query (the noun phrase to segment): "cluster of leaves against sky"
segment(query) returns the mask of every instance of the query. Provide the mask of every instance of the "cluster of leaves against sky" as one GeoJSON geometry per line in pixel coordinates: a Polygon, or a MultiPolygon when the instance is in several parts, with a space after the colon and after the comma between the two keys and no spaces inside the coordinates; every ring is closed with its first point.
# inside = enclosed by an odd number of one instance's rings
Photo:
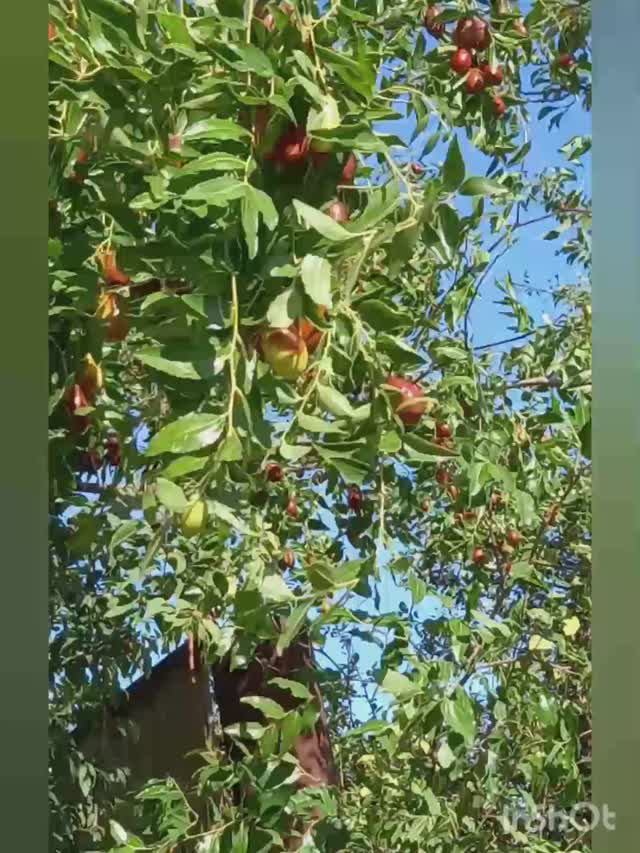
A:
{"type": "Polygon", "coordinates": [[[61,0],[50,4],[50,280],[51,758],[52,850],[275,851],[287,816],[320,806],[314,844],[322,851],[588,850],[588,832],[574,826],[561,836],[508,830],[500,821],[505,807],[567,808],[589,798],[590,434],[590,313],[588,288],[573,284],[555,288],[556,321],[537,327],[524,297],[540,283],[503,276],[497,283],[511,341],[496,346],[473,339],[472,313],[496,266],[533,223],[547,220],[562,259],[588,273],[590,204],[577,179],[590,140],[574,137],[563,148],[566,166],[531,173],[530,109],[560,128],[571,110],[590,108],[590,16],[586,2],[442,2],[425,17],[425,3],[341,0],[260,5],[236,0],[61,0]],[[264,639],[276,639],[274,616],[286,625],[283,646],[305,625],[319,648],[320,677],[340,768],[341,790],[295,794],[278,767],[277,714],[256,735],[257,751],[232,766],[214,748],[196,784],[212,804],[209,826],[198,826],[188,803],[192,792],[157,783],[140,798],[141,823],[125,828],[111,818],[127,776],[92,764],[76,747],[71,731],[97,720],[116,689],[191,632],[212,663],[232,648],[239,663],[264,639]],[[500,67],[500,83],[472,93],[450,63],[460,19],[476,16],[487,23],[490,40],[471,53],[474,66],[500,67]],[[289,379],[265,350],[265,334],[304,323],[320,335],[289,379]],[[418,384],[418,417],[403,417],[402,398],[387,381],[392,375],[418,384]],[[238,807],[225,794],[236,779],[253,780],[258,805],[238,807]],[[379,593],[385,576],[409,597],[391,609],[379,593]],[[414,117],[408,140],[379,126],[404,116],[414,117]],[[468,147],[489,158],[483,174],[469,170],[468,147]],[[379,649],[373,664],[361,666],[362,647],[379,649]]]}

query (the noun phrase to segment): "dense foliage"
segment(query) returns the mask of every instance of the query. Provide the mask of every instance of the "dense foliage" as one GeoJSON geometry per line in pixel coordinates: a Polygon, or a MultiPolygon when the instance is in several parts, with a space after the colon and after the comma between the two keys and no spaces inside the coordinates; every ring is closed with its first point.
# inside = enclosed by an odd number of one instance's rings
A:
{"type": "Polygon", "coordinates": [[[591,140],[565,134],[560,167],[537,166],[533,116],[559,132],[590,105],[590,15],[584,0],[537,0],[530,4],[450,0],[426,12],[423,2],[345,0],[256,5],[250,0],[60,0],[50,4],[50,387],[51,850],[251,851],[279,849],[287,814],[303,814],[318,803],[325,815],[313,832],[317,850],[330,851],[586,851],[590,834],[577,825],[560,832],[505,825],[505,809],[570,809],[590,794],[590,315],[588,286],[590,201],[580,176],[591,140]],[[95,765],[79,752],[71,732],[100,718],[114,691],[191,632],[214,663],[232,647],[240,663],[262,639],[275,638],[274,614],[287,624],[281,647],[305,625],[316,643],[342,784],[340,789],[292,794],[285,752],[303,719],[265,706],[265,725],[253,731],[259,750],[233,766],[214,749],[194,784],[209,798],[210,820],[199,826],[189,803],[193,792],[157,782],[139,796],[140,818],[125,828],[111,817],[127,776],[95,765]],[[501,269],[535,223],[548,223],[547,239],[558,246],[558,270],[573,268],[580,283],[551,285],[557,316],[537,324],[530,297],[545,283],[501,269]],[[474,310],[490,285],[500,297],[490,329],[474,324],[474,310]],[[238,778],[254,780],[255,798],[240,808],[227,793],[238,778]],[[380,592],[391,583],[400,595],[392,604],[380,592]]]}

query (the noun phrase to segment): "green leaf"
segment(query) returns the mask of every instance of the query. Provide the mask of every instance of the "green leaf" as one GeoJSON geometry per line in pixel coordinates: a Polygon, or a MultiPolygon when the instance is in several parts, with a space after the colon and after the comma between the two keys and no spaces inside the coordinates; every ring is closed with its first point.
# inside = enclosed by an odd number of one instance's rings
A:
{"type": "Polygon", "coordinates": [[[183,140],[216,140],[220,141],[231,140],[238,140],[245,136],[250,136],[250,132],[246,129],[227,119],[209,118],[195,123],[186,129],[183,134],[183,140]]]}
{"type": "Polygon", "coordinates": [[[458,689],[455,699],[445,699],[442,704],[442,709],[444,724],[463,737],[468,746],[472,745],[476,735],[476,721],[473,706],[470,699],[463,689],[458,689]]]}
{"type": "Polygon", "coordinates": [[[476,195],[488,196],[504,194],[510,191],[505,187],[495,181],[482,177],[471,177],[464,182],[459,191],[461,195],[470,196],[478,196],[476,195]]]}
{"type": "Polygon", "coordinates": [[[375,76],[371,62],[366,58],[359,62],[336,50],[317,45],[316,52],[320,60],[344,81],[352,89],[368,99],[373,94],[375,83],[375,76]]]}
{"type": "Polygon", "coordinates": [[[459,145],[457,137],[455,135],[449,147],[443,167],[443,189],[450,192],[455,190],[463,183],[465,176],[465,165],[459,145]]]}
{"type": "Polygon", "coordinates": [[[109,823],[110,832],[115,842],[121,845],[126,844],[128,840],[128,835],[126,831],[119,823],[110,818],[109,823]]]}
{"type": "Polygon", "coordinates": [[[312,448],[310,445],[290,445],[283,441],[279,448],[279,452],[283,459],[290,461],[297,461],[309,453],[312,448]]]}
{"type": "Polygon", "coordinates": [[[279,575],[269,575],[262,580],[261,593],[263,599],[268,602],[282,602],[292,600],[293,594],[286,584],[283,578],[279,575]]]}
{"type": "Polygon", "coordinates": [[[227,524],[235,530],[244,534],[249,534],[252,530],[234,514],[229,507],[224,504],[214,500],[208,502],[211,513],[216,517],[227,524]]]}
{"type": "Polygon", "coordinates": [[[536,517],[535,504],[532,496],[527,493],[518,490],[516,494],[517,507],[522,525],[526,527],[531,526],[534,522],[536,517]]]}
{"type": "Polygon", "coordinates": [[[588,459],[591,459],[592,429],[592,422],[590,418],[589,420],[580,431],[579,436],[581,447],[581,451],[583,456],[588,459]]]}
{"type": "Polygon", "coordinates": [[[314,229],[326,239],[332,242],[341,242],[352,239],[356,236],[348,231],[341,225],[322,212],[294,198],[293,203],[294,207],[300,219],[306,226],[314,229]]]}
{"type": "Polygon", "coordinates": [[[269,325],[275,328],[286,328],[290,326],[297,317],[301,316],[304,304],[303,295],[298,287],[294,284],[286,289],[273,300],[268,309],[266,317],[269,325]]]}
{"type": "Polygon", "coordinates": [[[411,325],[412,320],[409,314],[405,312],[389,306],[388,304],[377,299],[372,299],[361,302],[358,306],[358,310],[363,320],[374,329],[379,330],[391,330],[395,329],[406,328],[411,325]]]}
{"type": "Polygon", "coordinates": [[[409,678],[405,675],[397,671],[389,670],[385,675],[380,687],[398,699],[407,698],[420,692],[420,688],[409,678]]]}
{"type": "Polygon", "coordinates": [[[295,609],[287,619],[283,630],[280,634],[277,641],[276,648],[279,655],[288,647],[299,632],[306,620],[307,614],[311,606],[311,601],[300,605],[295,609]]]}
{"type": "Polygon", "coordinates": [[[166,452],[178,454],[196,451],[213,444],[220,438],[222,421],[220,417],[209,414],[192,413],[182,417],[166,426],[152,437],[146,452],[146,456],[155,456],[166,452]]]}
{"type": "Polygon", "coordinates": [[[353,409],[348,399],[341,393],[331,386],[320,384],[317,389],[318,397],[323,407],[332,414],[340,418],[345,417],[350,419],[353,415],[353,409]]]}
{"type": "Polygon", "coordinates": [[[327,306],[329,309],[332,305],[331,286],[331,266],[328,260],[314,255],[306,255],[302,261],[301,270],[301,276],[305,291],[315,304],[327,306]]]}
{"type": "Polygon", "coordinates": [[[251,259],[255,258],[258,252],[258,211],[254,201],[250,192],[246,191],[242,199],[241,206],[241,221],[245,236],[249,257],[251,259]]]}
{"type": "Polygon", "coordinates": [[[206,457],[183,456],[169,463],[162,472],[162,475],[169,480],[175,480],[200,470],[205,466],[208,461],[206,457]]]}
{"type": "Polygon", "coordinates": [[[227,172],[244,170],[245,166],[245,162],[240,158],[225,152],[215,152],[197,158],[188,162],[177,172],[173,179],[179,179],[185,176],[203,171],[218,171],[227,172]]]}
{"type": "Polygon", "coordinates": [[[326,421],[314,415],[308,415],[303,412],[298,412],[298,424],[306,431],[317,433],[339,433],[343,431],[343,423],[326,421]]]}
{"type": "Polygon", "coordinates": [[[533,567],[528,563],[524,561],[519,561],[513,564],[510,576],[511,580],[522,580],[526,581],[532,578],[533,572],[533,567]]]}
{"type": "Polygon", "coordinates": [[[572,638],[579,631],[581,626],[580,621],[576,616],[564,620],[563,625],[563,632],[566,637],[572,638]]]}
{"type": "Polygon", "coordinates": [[[257,47],[249,44],[246,45],[234,43],[236,44],[228,44],[229,48],[239,55],[242,61],[234,64],[237,69],[241,71],[250,71],[262,77],[268,78],[272,78],[275,74],[273,66],[268,56],[261,50],[257,47]]]}
{"type": "Polygon", "coordinates": [[[345,454],[337,454],[316,445],[316,450],[326,465],[334,468],[340,475],[346,483],[352,483],[361,486],[370,475],[369,466],[353,458],[346,457],[345,454]]]}
{"type": "Polygon", "coordinates": [[[278,720],[283,719],[287,713],[278,703],[271,699],[259,696],[246,696],[239,699],[242,703],[247,704],[257,709],[268,718],[278,720]]]}
{"type": "Polygon", "coordinates": [[[307,577],[315,590],[326,592],[343,588],[353,587],[357,582],[361,569],[361,561],[352,561],[336,564],[320,561],[316,561],[305,567],[307,577]]]}
{"type": "Polygon", "coordinates": [[[458,451],[454,448],[445,447],[423,438],[413,433],[407,432],[404,436],[404,445],[409,455],[418,460],[429,461],[430,459],[449,458],[453,458],[459,455],[458,451]]]}
{"type": "Polygon", "coordinates": [[[226,206],[228,201],[245,196],[246,190],[246,185],[235,178],[228,176],[214,178],[200,183],[188,189],[183,195],[183,200],[188,201],[201,201],[209,205],[222,207],[226,206]]]}
{"type": "Polygon", "coordinates": [[[195,49],[195,44],[190,34],[187,24],[187,20],[184,16],[172,13],[164,12],[157,12],[156,15],[158,21],[165,32],[172,43],[195,49]]]}
{"type": "Polygon", "coordinates": [[[199,381],[213,375],[213,358],[210,362],[205,360],[194,362],[172,360],[162,355],[162,347],[145,347],[134,352],[134,357],[153,369],[181,379],[199,381]]]}
{"type": "Polygon", "coordinates": [[[269,684],[276,686],[291,693],[296,698],[306,701],[311,701],[312,695],[306,686],[302,683],[279,677],[269,679],[269,684]]]}
{"type": "Polygon", "coordinates": [[[239,461],[243,458],[244,452],[242,443],[236,431],[232,429],[225,437],[217,451],[216,455],[216,459],[221,462],[230,462],[239,461]]]}
{"type": "Polygon", "coordinates": [[[109,555],[111,559],[116,548],[125,541],[133,537],[134,534],[142,527],[142,523],[138,520],[134,519],[128,519],[119,526],[114,533],[111,539],[109,547],[109,555]]]}
{"type": "Polygon", "coordinates": [[[169,480],[159,477],[156,482],[156,495],[159,501],[173,513],[181,513],[187,508],[188,502],[182,489],[176,484],[169,480]]]}
{"type": "Polygon", "coordinates": [[[312,106],[307,117],[306,127],[308,134],[316,130],[333,129],[339,126],[340,122],[340,114],[338,105],[335,99],[330,95],[324,93],[318,108],[312,106]]]}
{"type": "Polygon", "coordinates": [[[439,765],[446,770],[455,762],[455,756],[446,740],[441,743],[441,744],[436,754],[436,757],[439,765]]]}
{"type": "Polygon", "coordinates": [[[535,634],[530,637],[529,644],[529,651],[549,651],[554,648],[554,644],[550,641],[544,638],[539,635],[535,634]]]}
{"type": "Polygon", "coordinates": [[[264,221],[266,226],[272,231],[278,221],[278,213],[270,197],[262,191],[246,184],[241,206],[241,220],[243,225],[250,259],[256,258],[258,248],[258,229],[260,216],[264,221]]]}
{"type": "Polygon", "coordinates": [[[395,431],[385,431],[382,435],[378,446],[381,453],[395,454],[402,448],[402,441],[400,435],[395,431]]]}

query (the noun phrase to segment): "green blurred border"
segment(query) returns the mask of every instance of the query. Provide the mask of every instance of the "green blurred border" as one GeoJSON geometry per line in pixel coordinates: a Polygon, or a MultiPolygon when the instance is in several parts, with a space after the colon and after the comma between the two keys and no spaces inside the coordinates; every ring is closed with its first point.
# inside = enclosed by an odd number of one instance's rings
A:
{"type": "Polygon", "coordinates": [[[616,830],[607,832],[601,825],[593,834],[593,853],[629,853],[639,849],[638,808],[640,753],[640,641],[638,634],[640,595],[640,533],[638,493],[640,478],[640,234],[640,175],[638,142],[640,138],[640,65],[638,61],[638,40],[640,36],[640,3],[636,0],[592,0],[594,15],[594,312],[594,603],[593,630],[594,804],[601,808],[606,804],[615,814],[616,830]]]}
{"type": "Polygon", "coordinates": [[[0,161],[2,197],[0,224],[2,359],[2,458],[0,478],[2,495],[1,536],[0,703],[0,845],[3,850],[28,853],[47,850],[47,456],[47,263],[46,256],[47,206],[47,5],[41,0],[3,4],[0,76],[2,115],[2,136],[0,161]]]}

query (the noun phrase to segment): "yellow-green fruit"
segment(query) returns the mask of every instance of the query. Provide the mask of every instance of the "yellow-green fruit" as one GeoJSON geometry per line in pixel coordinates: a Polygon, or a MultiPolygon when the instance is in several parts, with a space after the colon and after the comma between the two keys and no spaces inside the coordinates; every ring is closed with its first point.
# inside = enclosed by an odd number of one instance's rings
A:
{"type": "Polygon", "coordinates": [[[286,380],[296,380],[304,373],[308,364],[308,352],[305,342],[296,332],[289,329],[274,329],[263,333],[261,344],[264,357],[276,375],[286,380]]]}
{"type": "Polygon", "coordinates": [[[206,525],[208,514],[208,510],[206,502],[198,500],[189,507],[182,516],[181,525],[181,531],[184,536],[191,537],[198,535],[203,531],[206,525]]]}

